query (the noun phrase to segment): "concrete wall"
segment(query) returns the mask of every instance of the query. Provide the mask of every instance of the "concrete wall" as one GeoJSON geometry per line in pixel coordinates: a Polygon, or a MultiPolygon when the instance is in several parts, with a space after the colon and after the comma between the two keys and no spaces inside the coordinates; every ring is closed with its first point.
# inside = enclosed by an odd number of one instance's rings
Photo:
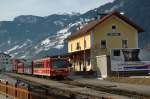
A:
{"type": "Polygon", "coordinates": [[[98,70],[97,74],[100,75],[101,75],[102,78],[107,78],[110,74],[111,73],[110,66],[110,57],[106,55],[103,55],[95,57],[97,58],[97,70],[98,68],[97,72],[98,70]]]}

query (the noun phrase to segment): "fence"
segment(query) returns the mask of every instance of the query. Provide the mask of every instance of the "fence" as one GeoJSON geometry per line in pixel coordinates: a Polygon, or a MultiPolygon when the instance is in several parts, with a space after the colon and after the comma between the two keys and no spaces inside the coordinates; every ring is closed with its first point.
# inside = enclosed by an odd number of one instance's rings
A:
{"type": "Polygon", "coordinates": [[[0,83],[0,92],[8,96],[12,97],[12,99],[51,99],[51,96],[50,96],[45,92],[38,94],[40,93],[36,92],[32,91],[27,88],[24,88],[18,87],[14,85],[8,84],[8,82],[5,83],[1,82],[0,83]]]}

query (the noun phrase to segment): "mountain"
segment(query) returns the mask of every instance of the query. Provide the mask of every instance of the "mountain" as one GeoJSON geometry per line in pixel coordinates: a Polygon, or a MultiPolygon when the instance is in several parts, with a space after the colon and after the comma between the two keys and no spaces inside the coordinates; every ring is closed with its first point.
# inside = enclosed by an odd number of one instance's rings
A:
{"type": "Polygon", "coordinates": [[[0,51],[5,52],[9,54],[14,57],[27,58],[32,58],[43,57],[49,55],[56,55],[63,54],[67,53],[67,43],[65,40],[70,34],[75,32],[79,26],[81,27],[86,23],[87,23],[92,20],[96,17],[98,13],[108,13],[115,10],[119,11],[124,12],[125,16],[129,17],[132,20],[137,24],[144,28],[145,32],[139,34],[139,46],[142,47],[149,45],[150,45],[150,41],[149,39],[150,35],[149,30],[150,32],[150,21],[149,16],[150,18],[150,13],[148,12],[150,9],[150,1],[148,0],[114,0],[114,2],[105,4],[105,5],[99,7],[91,10],[83,14],[76,13],[70,14],[61,14],[63,15],[55,14],[49,16],[43,17],[42,17],[30,15],[22,15],[17,17],[12,21],[1,21],[0,24],[0,51]]]}
{"type": "Polygon", "coordinates": [[[65,53],[66,51],[64,47],[64,40],[73,30],[72,26],[76,25],[74,23],[74,25],[69,22],[75,23],[78,19],[79,21],[79,14],[69,15],[70,14],[62,15],[58,15],[54,14],[56,15],[52,15],[45,17],[41,17],[29,15],[26,16],[22,15],[17,17],[12,21],[4,21],[0,22],[0,51],[5,52],[9,54],[14,57],[18,57],[22,58],[29,57],[43,56],[47,55],[52,54],[52,55],[65,53]]]}

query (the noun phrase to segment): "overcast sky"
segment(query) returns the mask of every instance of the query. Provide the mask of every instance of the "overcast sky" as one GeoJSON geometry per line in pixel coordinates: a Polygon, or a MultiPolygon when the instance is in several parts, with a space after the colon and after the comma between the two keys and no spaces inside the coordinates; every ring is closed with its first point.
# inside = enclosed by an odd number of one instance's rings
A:
{"type": "Polygon", "coordinates": [[[56,13],[65,13],[78,12],[83,13],[89,10],[100,6],[108,2],[112,2],[114,0],[0,0],[0,21],[3,20],[11,20],[15,17],[21,15],[32,15],[45,16],[56,13]]]}

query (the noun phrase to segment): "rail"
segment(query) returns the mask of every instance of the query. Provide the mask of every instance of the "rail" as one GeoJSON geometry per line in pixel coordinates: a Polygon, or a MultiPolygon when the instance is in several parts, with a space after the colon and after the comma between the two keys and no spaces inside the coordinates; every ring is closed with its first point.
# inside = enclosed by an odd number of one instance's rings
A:
{"type": "MultiPolygon", "coordinates": [[[[38,90],[42,88],[45,90],[45,93],[58,96],[58,95],[66,97],[69,97],[64,99],[77,99],[75,98],[84,99],[128,99],[130,98],[125,96],[113,94],[101,91],[98,91],[91,88],[83,87],[67,84],[62,83],[58,81],[49,80],[45,79],[39,78],[23,75],[16,74],[12,73],[7,73],[8,76],[18,79],[29,84],[33,86],[39,86],[38,90]]],[[[63,99],[61,98],[56,98],[59,99],[63,99]]],[[[34,98],[32,99],[36,99],[38,98],[34,98]]],[[[45,99],[43,98],[42,98],[40,99],[45,99]]],[[[47,99],[50,97],[46,98],[47,99]]]]}

